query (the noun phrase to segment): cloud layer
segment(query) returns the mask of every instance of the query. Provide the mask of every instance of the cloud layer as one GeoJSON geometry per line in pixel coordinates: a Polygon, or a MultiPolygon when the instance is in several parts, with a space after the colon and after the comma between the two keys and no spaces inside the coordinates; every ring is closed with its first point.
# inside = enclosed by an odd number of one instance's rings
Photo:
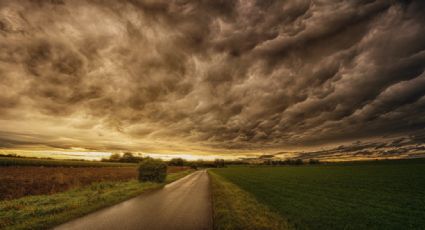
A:
{"type": "MultiPolygon", "coordinates": [[[[95,150],[119,150],[189,152],[208,153],[265,152],[323,147],[361,140],[421,136],[425,127],[425,4],[420,1],[329,1],[217,0],[196,0],[60,1],[0,1],[0,148],[83,148],[95,150]]],[[[419,147],[425,143],[423,139],[412,138],[419,147]]]]}

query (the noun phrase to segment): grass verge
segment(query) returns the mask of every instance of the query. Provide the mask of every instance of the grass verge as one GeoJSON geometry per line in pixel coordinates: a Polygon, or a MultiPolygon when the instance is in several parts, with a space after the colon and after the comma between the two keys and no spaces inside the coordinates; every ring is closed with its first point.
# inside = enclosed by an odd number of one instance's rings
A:
{"type": "Polygon", "coordinates": [[[29,229],[46,229],[75,218],[105,207],[110,206],[138,195],[147,190],[156,189],[183,177],[189,174],[192,171],[182,171],[184,172],[173,173],[168,175],[165,183],[141,183],[136,180],[124,182],[106,182],[96,183],[89,186],[51,195],[29,196],[14,200],[0,201],[0,229],[8,230],[29,229]]]}
{"type": "Polygon", "coordinates": [[[234,230],[239,229],[249,230],[274,229],[293,229],[282,217],[271,211],[267,206],[261,204],[251,195],[238,187],[224,178],[209,170],[209,172],[212,184],[213,206],[214,229],[219,230],[226,229],[230,229],[234,230]]]}

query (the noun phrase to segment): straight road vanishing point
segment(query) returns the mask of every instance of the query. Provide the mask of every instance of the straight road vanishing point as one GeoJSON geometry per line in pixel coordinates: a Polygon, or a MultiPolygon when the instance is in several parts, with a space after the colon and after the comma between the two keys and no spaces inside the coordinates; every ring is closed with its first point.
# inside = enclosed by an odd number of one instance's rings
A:
{"type": "Polygon", "coordinates": [[[211,194],[208,173],[204,170],[195,172],[177,181],[167,185],[162,189],[149,192],[121,203],[90,214],[59,226],[53,229],[60,230],[126,230],[146,229],[153,230],[177,229],[192,230],[212,229],[212,211],[211,194]]]}

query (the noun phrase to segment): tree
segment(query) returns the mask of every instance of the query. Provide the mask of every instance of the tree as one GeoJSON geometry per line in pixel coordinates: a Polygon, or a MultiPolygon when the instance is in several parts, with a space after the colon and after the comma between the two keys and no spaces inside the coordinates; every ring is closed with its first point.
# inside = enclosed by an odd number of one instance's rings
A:
{"type": "Polygon", "coordinates": [[[318,164],[321,162],[319,160],[315,159],[310,159],[309,162],[309,164],[318,164]]]}
{"type": "Polygon", "coordinates": [[[215,159],[214,163],[215,167],[220,168],[221,167],[225,167],[225,163],[224,159],[215,159]]]}
{"type": "Polygon", "coordinates": [[[133,153],[129,152],[125,152],[121,158],[120,160],[121,162],[136,163],[140,160],[134,156],[133,153]]]}
{"type": "Polygon", "coordinates": [[[168,164],[170,166],[183,166],[187,163],[186,162],[184,159],[180,158],[174,158],[170,160],[168,164]]]}
{"type": "Polygon", "coordinates": [[[120,154],[116,153],[114,154],[112,154],[109,158],[110,161],[119,161],[121,157],[120,154]]]}
{"type": "Polygon", "coordinates": [[[304,162],[300,159],[296,159],[294,163],[296,165],[302,165],[303,163],[304,162]]]}

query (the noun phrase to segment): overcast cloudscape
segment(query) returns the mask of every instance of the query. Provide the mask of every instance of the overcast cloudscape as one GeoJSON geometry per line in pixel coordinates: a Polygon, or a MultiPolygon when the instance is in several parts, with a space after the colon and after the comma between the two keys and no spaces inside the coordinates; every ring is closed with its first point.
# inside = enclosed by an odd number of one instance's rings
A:
{"type": "Polygon", "coordinates": [[[79,1],[44,0],[32,1],[0,0],[0,149],[70,149],[104,151],[134,151],[209,154],[269,153],[295,151],[310,158],[329,154],[340,157],[360,155],[382,155],[408,156],[424,152],[425,134],[425,1],[364,1],[182,0],[105,0],[79,1]]]}

